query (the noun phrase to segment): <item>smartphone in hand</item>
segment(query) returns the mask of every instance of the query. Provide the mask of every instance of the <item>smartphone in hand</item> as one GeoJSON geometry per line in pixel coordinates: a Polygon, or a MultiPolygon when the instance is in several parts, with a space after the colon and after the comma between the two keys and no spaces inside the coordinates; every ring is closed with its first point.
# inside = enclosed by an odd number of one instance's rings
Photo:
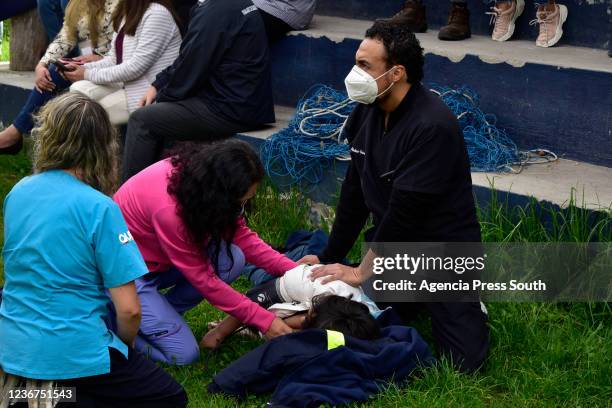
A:
{"type": "Polygon", "coordinates": [[[61,60],[56,60],[52,62],[56,67],[59,72],[73,71],[77,68],[68,66],[66,63],[61,60]]]}

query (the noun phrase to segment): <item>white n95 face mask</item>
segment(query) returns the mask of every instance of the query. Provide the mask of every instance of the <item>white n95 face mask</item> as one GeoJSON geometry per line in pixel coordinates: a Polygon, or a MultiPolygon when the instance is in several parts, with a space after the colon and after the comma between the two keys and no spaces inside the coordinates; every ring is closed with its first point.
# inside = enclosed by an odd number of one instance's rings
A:
{"type": "Polygon", "coordinates": [[[349,98],[353,101],[364,104],[371,104],[379,97],[388,92],[394,84],[394,82],[386,89],[379,94],[376,81],[396,67],[394,66],[378,77],[374,78],[369,74],[359,67],[355,65],[345,79],[345,85],[349,98]]]}

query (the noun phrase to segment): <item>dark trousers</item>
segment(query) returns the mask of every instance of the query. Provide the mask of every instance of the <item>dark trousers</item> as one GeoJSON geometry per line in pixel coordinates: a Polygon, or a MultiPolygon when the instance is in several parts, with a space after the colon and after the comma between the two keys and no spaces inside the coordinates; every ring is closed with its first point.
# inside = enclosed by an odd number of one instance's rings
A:
{"type": "Polygon", "coordinates": [[[76,393],[77,403],[64,403],[57,406],[64,408],[74,407],[87,408],[182,408],[187,406],[187,396],[183,387],[161,368],[151,361],[145,358],[142,354],[130,349],[128,360],[116,349],[109,348],[111,363],[111,372],[107,374],[59,382],[58,385],[68,387],[76,387],[76,393]]]}
{"type": "Polygon", "coordinates": [[[156,103],[137,110],[131,116],[128,123],[123,155],[122,180],[125,181],[161,158],[163,148],[177,141],[190,141],[207,142],[222,138],[231,136],[237,133],[250,130],[246,125],[234,123],[213,113],[200,98],[195,97],[177,102],[166,102],[156,103]]]}
{"type": "Polygon", "coordinates": [[[464,372],[470,372],[478,370],[483,366],[489,350],[489,337],[488,318],[478,302],[447,302],[443,303],[395,303],[380,305],[381,308],[389,306],[400,316],[404,323],[408,323],[416,318],[420,312],[425,311],[431,319],[433,337],[439,354],[448,357],[457,369],[464,372]]]}
{"type": "Polygon", "coordinates": [[[290,31],[292,31],[292,27],[282,20],[263,11],[264,10],[259,10],[262,17],[269,42],[272,43],[282,38],[290,31]]]}

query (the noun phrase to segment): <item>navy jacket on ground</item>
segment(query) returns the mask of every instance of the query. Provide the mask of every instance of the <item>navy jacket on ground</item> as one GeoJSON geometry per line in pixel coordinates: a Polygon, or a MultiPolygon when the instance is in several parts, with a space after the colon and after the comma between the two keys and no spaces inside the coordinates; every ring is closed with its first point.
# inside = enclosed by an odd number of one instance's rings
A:
{"type": "Polygon", "coordinates": [[[390,381],[401,385],[419,365],[430,366],[434,361],[429,347],[414,328],[402,326],[390,326],[382,329],[380,340],[366,341],[345,336],[345,345],[328,351],[326,330],[310,329],[273,339],[243,356],[216,375],[208,388],[210,393],[223,393],[241,398],[250,393],[264,393],[274,391],[268,406],[283,407],[313,407],[323,404],[340,405],[355,401],[365,401],[390,381]]]}

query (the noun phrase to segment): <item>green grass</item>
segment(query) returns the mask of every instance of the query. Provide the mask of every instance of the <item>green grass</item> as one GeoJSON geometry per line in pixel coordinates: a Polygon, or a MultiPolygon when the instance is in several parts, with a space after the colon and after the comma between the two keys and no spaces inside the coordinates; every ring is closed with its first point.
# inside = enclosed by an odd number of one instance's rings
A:
{"type": "Polygon", "coordinates": [[[10,28],[10,20],[4,20],[4,30],[2,38],[0,40],[1,41],[0,48],[0,62],[9,61],[10,52],[9,51],[10,28]]]}
{"type": "MultiPolygon", "coordinates": [[[[612,398],[612,312],[608,303],[591,304],[493,303],[488,305],[491,329],[491,353],[485,372],[475,375],[456,374],[446,363],[439,368],[429,369],[404,388],[391,387],[366,404],[355,404],[366,407],[454,407],[610,407],[612,398]]],[[[511,208],[493,196],[490,204],[478,208],[485,241],[539,242],[544,241],[583,241],[596,238],[601,241],[611,241],[612,215],[604,213],[595,220],[588,220],[588,211],[573,207],[567,214],[544,208],[534,201],[524,208],[511,208]],[[551,228],[545,229],[540,217],[544,212],[550,218],[551,228]]],[[[290,232],[298,228],[313,228],[311,204],[296,193],[280,194],[268,185],[264,185],[255,199],[253,210],[249,212],[249,225],[272,245],[280,246],[290,232]]],[[[236,407],[235,399],[209,395],[205,389],[214,374],[257,345],[257,341],[232,338],[216,354],[203,353],[200,362],[188,367],[166,367],[185,386],[190,397],[190,407],[236,407]]],[[[29,162],[23,153],[15,158],[0,157],[0,197],[4,197],[15,182],[29,172],[29,162]]],[[[207,322],[221,318],[222,314],[204,302],[185,317],[198,338],[204,334],[207,322]]],[[[251,407],[262,407],[266,401],[266,396],[251,396],[241,405],[251,407]]],[[[422,319],[414,323],[428,341],[432,339],[427,321],[422,319]]],[[[334,214],[328,213],[322,219],[323,227],[328,229],[334,214]]],[[[242,290],[247,288],[247,281],[241,280],[235,286],[242,290]]],[[[355,260],[360,249],[358,242],[350,257],[355,260]]]]}

